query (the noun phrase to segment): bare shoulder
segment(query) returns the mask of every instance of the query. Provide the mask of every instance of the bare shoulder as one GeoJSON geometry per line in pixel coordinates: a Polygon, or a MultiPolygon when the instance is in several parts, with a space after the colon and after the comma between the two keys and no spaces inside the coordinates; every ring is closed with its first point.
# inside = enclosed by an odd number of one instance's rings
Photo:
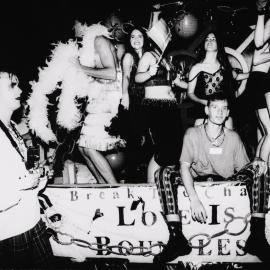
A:
{"type": "Polygon", "coordinates": [[[190,71],[190,72],[197,73],[201,71],[203,67],[203,64],[201,63],[197,63],[193,65],[190,71]]]}
{"type": "Polygon", "coordinates": [[[112,45],[111,41],[106,37],[101,35],[99,37],[98,35],[95,39],[95,46],[98,47],[108,46],[112,46],[112,45]]]}
{"type": "Polygon", "coordinates": [[[124,56],[122,61],[123,65],[133,65],[133,61],[134,61],[133,57],[130,53],[126,53],[124,56]]]}
{"type": "Polygon", "coordinates": [[[192,78],[196,77],[198,73],[202,71],[202,65],[201,63],[197,63],[193,65],[189,73],[189,77],[192,78]]]}
{"type": "Polygon", "coordinates": [[[148,51],[144,53],[142,57],[146,59],[154,59],[155,58],[153,54],[149,51],[148,51]]]}

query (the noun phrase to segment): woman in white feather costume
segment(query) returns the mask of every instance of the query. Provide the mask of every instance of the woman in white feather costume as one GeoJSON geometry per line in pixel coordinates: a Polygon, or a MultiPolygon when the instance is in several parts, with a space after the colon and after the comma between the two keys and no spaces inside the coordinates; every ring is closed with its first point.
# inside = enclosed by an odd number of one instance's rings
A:
{"type": "Polygon", "coordinates": [[[82,37],[81,41],[74,40],[70,40],[66,43],[59,42],[56,46],[47,62],[47,67],[39,69],[39,78],[37,82],[31,82],[33,92],[30,97],[28,103],[30,107],[29,122],[30,129],[45,142],[58,141],[50,126],[47,109],[48,101],[48,95],[55,91],[57,88],[61,88],[57,113],[57,125],[71,131],[82,125],[81,134],[78,141],[79,149],[85,160],[88,167],[96,179],[98,183],[108,183],[113,184],[117,182],[111,167],[102,152],[125,146],[125,141],[118,136],[112,136],[106,131],[106,127],[110,126],[111,119],[117,115],[119,105],[122,97],[121,78],[120,66],[112,39],[118,40],[123,36],[122,26],[122,22],[114,12],[105,20],[104,24],[83,25],[77,22],[75,26],[76,37],[82,37]],[[77,98],[88,96],[88,103],[86,107],[86,116],[83,123],[81,123],[82,115],[78,108],[77,98]]]}

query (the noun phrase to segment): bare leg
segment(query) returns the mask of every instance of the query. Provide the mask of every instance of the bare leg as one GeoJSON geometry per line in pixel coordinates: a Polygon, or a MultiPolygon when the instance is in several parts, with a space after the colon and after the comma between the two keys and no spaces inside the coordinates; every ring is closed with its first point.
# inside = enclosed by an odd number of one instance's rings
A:
{"type": "Polygon", "coordinates": [[[150,161],[148,166],[147,175],[147,182],[150,183],[155,183],[155,176],[154,178],[155,173],[160,167],[155,161],[153,156],[150,161]]]}
{"type": "Polygon", "coordinates": [[[270,121],[269,114],[267,109],[259,109],[258,112],[259,119],[260,125],[261,125],[264,132],[264,135],[259,143],[258,147],[260,147],[260,150],[255,152],[259,152],[259,158],[260,156],[263,160],[268,161],[270,152],[270,121]]]}
{"type": "Polygon", "coordinates": [[[116,184],[117,182],[115,178],[112,170],[108,162],[104,156],[99,152],[93,149],[81,147],[79,147],[80,150],[87,163],[87,165],[89,169],[97,179],[98,183],[103,183],[116,184]]]}
{"type": "Polygon", "coordinates": [[[257,129],[257,137],[258,145],[256,149],[256,157],[260,157],[261,148],[264,141],[265,132],[264,129],[263,125],[260,120],[260,118],[258,112],[259,111],[256,111],[257,119],[258,117],[259,127],[257,129]]]}

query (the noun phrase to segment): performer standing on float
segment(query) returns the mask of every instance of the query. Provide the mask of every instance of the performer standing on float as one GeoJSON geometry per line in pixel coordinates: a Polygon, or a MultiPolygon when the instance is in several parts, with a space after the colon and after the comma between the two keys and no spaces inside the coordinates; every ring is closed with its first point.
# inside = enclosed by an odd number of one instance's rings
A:
{"type": "MultiPolygon", "coordinates": [[[[87,75],[92,77],[101,85],[99,93],[94,98],[90,97],[88,101],[88,105],[86,109],[87,113],[81,132],[81,135],[78,142],[79,149],[86,161],[88,167],[99,182],[113,183],[117,183],[112,169],[102,152],[116,148],[124,145],[121,139],[110,136],[105,129],[109,125],[112,118],[116,115],[122,94],[121,81],[121,75],[118,64],[116,51],[111,39],[103,35],[97,35],[93,41],[94,54],[88,56],[94,57],[94,61],[86,58],[87,51],[83,51],[77,62],[77,67],[85,72],[87,75]]],[[[123,35],[122,28],[123,23],[118,14],[113,13],[105,20],[104,25],[111,34],[113,38],[121,39],[123,35]]],[[[89,92],[93,91],[90,86],[89,92]]]]}
{"type": "Polygon", "coordinates": [[[147,123],[154,143],[154,154],[148,166],[148,182],[152,183],[156,182],[164,217],[167,224],[170,235],[167,245],[163,248],[162,252],[154,257],[154,263],[163,263],[171,261],[175,259],[179,256],[187,255],[191,252],[191,248],[182,232],[179,213],[175,199],[175,191],[178,192],[168,178],[158,176],[166,167],[175,167],[179,162],[182,139],[182,130],[180,113],[175,95],[172,90],[172,81],[178,85],[180,77],[172,78],[171,66],[163,54],[166,47],[171,38],[170,30],[164,20],[158,18],[160,11],[154,10],[147,35],[154,41],[161,51],[155,50],[145,52],[139,62],[137,72],[135,79],[136,83],[144,83],[145,87],[145,96],[142,103],[145,110],[144,114],[147,119],[147,123]]]}
{"type": "Polygon", "coordinates": [[[60,145],[51,127],[51,124],[48,118],[48,96],[58,89],[61,93],[58,99],[56,121],[59,126],[65,129],[69,132],[81,127],[81,133],[78,142],[79,148],[91,172],[99,183],[117,183],[110,165],[103,155],[103,152],[124,146],[125,142],[118,136],[112,136],[107,132],[106,127],[110,126],[112,118],[117,115],[119,103],[122,97],[121,78],[120,68],[118,63],[116,50],[112,42],[112,39],[120,40],[123,34],[122,27],[122,22],[115,13],[107,18],[103,25],[99,23],[90,25],[82,24],[78,22],[75,23],[75,34],[78,39],[74,40],[71,39],[65,43],[60,42],[56,45],[46,63],[47,66],[39,69],[39,76],[37,81],[31,82],[32,92],[28,102],[30,108],[29,119],[29,126],[32,131],[46,143],[52,142],[56,142],[60,145]],[[88,101],[86,109],[87,114],[82,125],[83,113],[80,108],[79,99],[87,97],[88,101]]]}

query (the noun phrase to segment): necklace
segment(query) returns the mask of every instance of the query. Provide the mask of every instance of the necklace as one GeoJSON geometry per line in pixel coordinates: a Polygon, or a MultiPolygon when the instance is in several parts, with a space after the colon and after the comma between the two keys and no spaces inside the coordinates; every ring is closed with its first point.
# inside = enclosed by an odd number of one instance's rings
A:
{"type": "Polygon", "coordinates": [[[206,124],[204,124],[204,128],[206,136],[209,141],[212,145],[212,146],[219,147],[223,144],[225,137],[224,127],[222,125],[222,127],[218,135],[214,138],[212,138],[208,135],[206,127],[206,124]]]}

